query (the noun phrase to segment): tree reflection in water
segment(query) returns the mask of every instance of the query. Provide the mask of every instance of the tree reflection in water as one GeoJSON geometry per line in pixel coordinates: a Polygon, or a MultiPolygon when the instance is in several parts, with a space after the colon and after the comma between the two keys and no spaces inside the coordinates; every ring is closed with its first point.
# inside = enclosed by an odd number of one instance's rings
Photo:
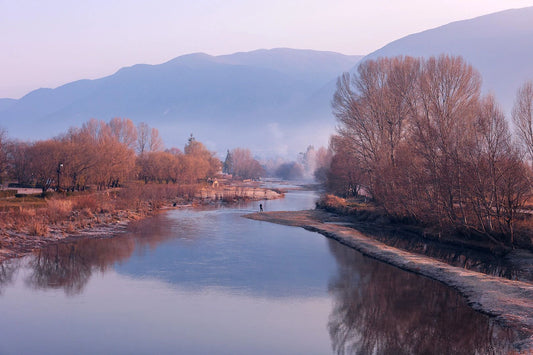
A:
{"type": "Polygon", "coordinates": [[[12,259],[4,262],[0,264],[0,296],[3,292],[3,289],[14,281],[16,272],[20,266],[20,259],[12,259]]]}
{"type": "Polygon", "coordinates": [[[339,354],[475,354],[507,353],[512,350],[511,344],[516,337],[512,331],[500,327],[487,317],[471,309],[463,298],[456,291],[437,282],[393,267],[366,257],[357,252],[330,239],[329,246],[338,263],[338,274],[330,281],[329,290],[334,302],[334,307],[328,324],[333,350],[339,354]]]}
{"type": "Polygon", "coordinates": [[[416,233],[412,233],[397,226],[377,226],[370,224],[360,223],[354,222],[355,229],[390,246],[431,257],[449,264],[455,266],[495,276],[506,278],[512,280],[533,281],[533,254],[524,250],[513,250],[503,255],[498,255],[488,251],[478,250],[474,248],[467,248],[457,245],[433,241],[422,237],[416,233]]]}
{"type": "MultiPolygon", "coordinates": [[[[37,251],[29,258],[28,265],[32,271],[25,281],[28,286],[38,289],[63,289],[67,295],[76,295],[82,293],[85,286],[94,272],[104,272],[115,263],[129,259],[137,248],[141,252],[145,247],[153,248],[173,236],[166,232],[165,219],[161,218],[155,224],[153,218],[131,224],[128,233],[110,238],[90,239],[83,239],[69,243],[62,243],[37,251]]],[[[14,272],[7,270],[5,278],[0,274],[0,285],[4,283],[4,279],[9,280],[9,272],[14,272]]]]}

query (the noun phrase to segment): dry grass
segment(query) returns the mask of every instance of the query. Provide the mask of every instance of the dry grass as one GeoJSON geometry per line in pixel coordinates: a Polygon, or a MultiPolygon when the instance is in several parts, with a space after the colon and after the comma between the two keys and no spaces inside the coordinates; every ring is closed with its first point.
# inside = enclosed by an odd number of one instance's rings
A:
{"type": "Polygon", "coordinates": [[[30,218],[35,217],[36,215],[36,210],[35,208],[27,207],[20,207],[18,210],[18,217],[24,219],[24,220],[30,218]]]}
{"type": "Polygon", "coordinates": [[[89,208],[84,208],[80,210],[79,209],[79,214],[77,216],[85,218],[93,218],[94,216],[93,210],[92,210],[89,208]]]}
{"type": "Polygon", "coordinates": [[[72,222],[67,222],[64,227],[64,231],[67,233],[74,233],[76,231],[76,227],[74,223],[72,222]]]}
{"type": "Polygon", "coordinates": [[[322,196],[316,203],[317,207],[321,208],[325,210],[333,212],[346,213],[348,208],[348,204],[345,199],[331,194],[327,194],[322,196]]]}
{"type": "Polygon", "coordinates": [[[45,236],[49,233],[49,228],[48,223],[38,219],[35,219],[30,222],[28,226],[28,234],[32,236],[45,236]]]}
{"type": "Polygon", "coordinates": [[[21,197],[23,198],[0,199],[0,211],[4,211],[7,212],[13,210],[17,210],[21,208],[37,208],[46,206],[46,202],[44,199],[36,197],[21,197]]]}
{"type": "Polygon", "coordinates": [[[69,199],[51,199],[47,201],[46,214],[50,223],[57,223],[64,220],[68,218],[71,213],[73,209],[73,202],[69,199]]]}
{"type": "Polygon", "coordinates": [[[85,194],[76,197],[73,202],[74,202],[74,206],[73,206],[75,210],[88,210],[94,212],[95,212],[100,208],[101,204],[101,203],[94,194],[85,194]]]}

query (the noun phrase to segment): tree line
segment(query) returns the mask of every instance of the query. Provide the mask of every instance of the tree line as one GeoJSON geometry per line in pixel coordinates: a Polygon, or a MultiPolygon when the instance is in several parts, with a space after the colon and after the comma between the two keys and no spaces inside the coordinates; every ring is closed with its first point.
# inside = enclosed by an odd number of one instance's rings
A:
{"type": "Polygon", "coordinates": [[[131,120],[126,118],[113,118],[108,122],[92,119],[83,124],[81,128],[70,128],[67,132],[52,139],[29,142],[25,142],[8,139],[6,130],[0,130],[0,179],[16,180],[20,184],[40,187],[45,191],[51,188],[57,188],[67,190],[83,190],[90,186],[95,186],[99,190],[118,186],[129,180],[140,179],[146,182],[191,183],[212,177],[220,170],[220,162],[211,151],[191,136],[183,152],[177,148],[165,149],[157,128],[151,128],[145,122],[135,126],[131,120]]]}
{"type": "Polygon", "coordinates": [[[176,148],[165,149],[158,130],[142,122],[136,125],[129,118],[113,118],[109,122],[93,119],[86,122],[80,127],[74,127],[52,139],[27,142],[9,139],[7,132],[0,127],[0,183],[7,181],[17,181],[20,185],[41,187],[45,191],[51,189],[72,190],[84,190],[91,186],[100,190],[120,186],[130,180],[140,180],[146,183],[180,183],[190,184],[213,179],[221,171],[237,179],[257,179],[267,176],[274,176],[289,180],[311,178],[316,171],[320,176],[324,174],[331,158],[331,152],[323,147],[316,149],[312,146],[308,146],[305,152],[299,153],[296,161],[288,162],[280,158],[260,161],[246,148],[236,148],[229,150],[223,162],[218,159],[215,152],[210,151],[191,135],[183,150],[176,148]]]}
{"type": "Polygon", "coordinates": [[[249,149],[237,148],[227,152],[226,158],[223,163],[223,173],[230,174],[245,179],[256,179],[266,176],[277,177],[286,180],[292,180],[311,179],[317,176],[322,177],[327,169],[331,159],[331,151],[323,147],[316,148],[310,144],[304,152],[298,153],[296,160],[290,161],[280,158],[272,158],[265,160],[259,161],[253,157],[249,149]]]}
{"type": "Polygon", "coordinates": [[[523,210],[531,194],[531,169],[529,162],[533,157],[533,131],[532,117],[533,89],[530,82],[519,91],[513,114],[517,135],[511,133],[504,114],[492,95],[481,95],[481,75],[460,57],[443,55],[426,59],[406,57],[383,58],[361,62],[355,74],[344,73],[338,80],[332,106],[339,125],[336,134],[331,137],[330,147],[334,154],[325,178],[329,190],[343,196],[364,195],[371,198],[390,215],[426,223],[470,234],[479,234],[499,243],[513,244],[518,228],[525,218],[523,210]]]}

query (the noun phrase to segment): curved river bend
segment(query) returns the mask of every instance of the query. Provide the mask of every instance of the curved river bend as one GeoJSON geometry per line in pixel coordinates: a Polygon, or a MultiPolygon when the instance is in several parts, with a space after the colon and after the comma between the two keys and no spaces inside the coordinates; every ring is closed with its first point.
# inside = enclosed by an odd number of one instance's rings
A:
{"type": "MultiPolygon", "coordinates": [[[[240,215],[257,211],[259,201],[221,209],[186,209],[172,210],[130,225],[128,232],[111,238],[93,239],[57,245],[25,258],[12,260],[0,265],[0,354],[249,354],[410,353],[469,354],[506,353],[515,338],[513,332],[498,326],[489,318],[470,309],[460,295],[439,283],[395,268],[366,257],[318,234],[297,228],[249,220],[240,215]]],[[[316,193],[309,191],[292,191],[282,200],[262,202],[266,211],[313,209],[316,193]]]]}

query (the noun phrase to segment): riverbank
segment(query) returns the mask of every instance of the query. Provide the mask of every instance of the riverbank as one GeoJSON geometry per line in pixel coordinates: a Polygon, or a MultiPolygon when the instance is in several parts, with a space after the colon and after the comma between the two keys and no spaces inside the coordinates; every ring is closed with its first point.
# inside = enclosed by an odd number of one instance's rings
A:
{"type": "Polygon", "coordinates": [[[334,219],[332,214],[319,210],[257,213],[244,216],[251,219],[299,227],[322,234],[327,237],[333,239],[366,255],[395,266],[439,281],[456,289],[467,298],[468,302],[476,310],[494,317],[503,325],[517,330],[523,335],[521,340],[515,344],[517,350],[526,353],[533,351],[533,282],[515,281],[453,266],[430,257],[410,252],[393,247],[365,235],[359,231],[342,222],[330,223],[334,219]]]}
{"type": "Polygon", "coordinates": [[[244,200],[263,200],[283,198],[283,191],[264,188],[255,183],[234,182],[228,185],[212,186],[205,186],[184,189],[183,186],[159,185],[134,185],[126,189],[117,189],[106,191],[68,196],[55,194],[47,198],[32,196],[5,199],[0,202],[0,235],[0,262],[8,259],[21,257],[38,249],[62,242],[85,238],[100,238],[114,235],[124,231],[129,222],[145,218],[167,209],[216,204],[229,204],[244,200]]]}

